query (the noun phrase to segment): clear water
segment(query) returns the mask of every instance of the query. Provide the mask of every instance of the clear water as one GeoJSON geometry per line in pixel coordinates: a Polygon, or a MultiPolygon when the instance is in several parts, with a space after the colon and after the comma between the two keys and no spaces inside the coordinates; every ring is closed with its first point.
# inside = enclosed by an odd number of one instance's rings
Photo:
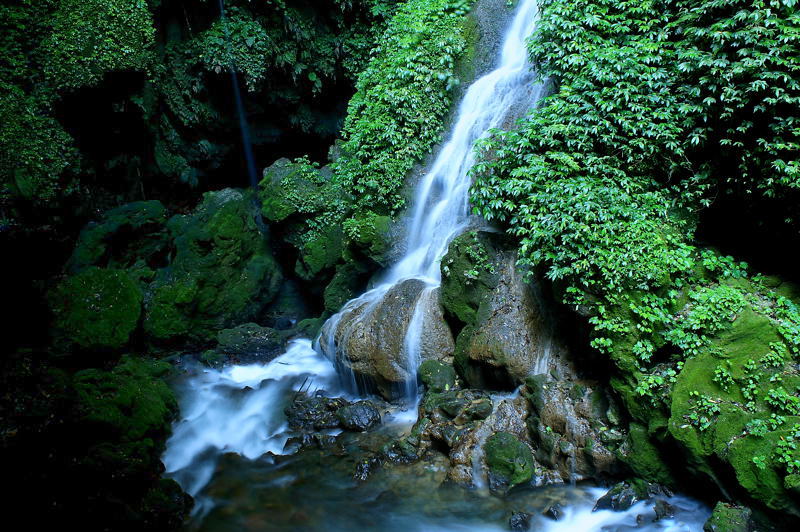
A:
{"type": "Polygon", "coordinates": [[[669,501],[678,508],[675,519],[653,523],[652,503],[640,503],[626,512],[590,511],[603,490],[590,486],[555,486],[517,489],[505,497],[492,496],[485,488],[484,472],[479,470],[476,490],[444,484],[449,459],[436,452],[416,464],[382,466],[363,484],[352,479],[357,463],[380,450],[385,443],[408,432],[415,417],[403,411],[383,410],[383,424],[379,430],[363,434],[339,433],[336,446],[326,449],[307,448],[298,452],[284,445],[293,434],[288,428],[284,410],[298,391],[325,390],[333,395],[340,395],[333,363],[316,352],[308,340],[298,340],[280,357],[267,364],[235,366],[217,370],[188,364],[175,386],[180,398],[182,418],[176,425],[163,459],[168,474],[196,498],[196,507],[189,528],[200,530],[310,530],[340,531],[363,530],[408,531],[465,530],[506,530],[508,519],[513,511],[525,511],[534,515],[534,531],[651,530],[699,531],[710,512],[704,505],[684,497],[674,497],[669,501]],[[558,523],[542,517],[541,513],[557,501],[564,509],[564,515],[558,523]]]}

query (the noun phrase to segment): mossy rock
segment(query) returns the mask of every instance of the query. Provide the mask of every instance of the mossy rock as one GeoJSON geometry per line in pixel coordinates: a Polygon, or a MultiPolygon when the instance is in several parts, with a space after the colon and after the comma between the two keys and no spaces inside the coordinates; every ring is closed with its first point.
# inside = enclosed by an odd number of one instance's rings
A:
{"type": "Polygon", "coordinates": [[[325,270],[333,268],[342,258],[344,234],[341,226],[330,226],[318,232],[311,233],[300,250],[300,254],[295,267],[295,272],[301,279],[312,280],[325,270]]]}
{"type": "Polygon", "coordinates": [[[127,344],[138,325],[142,309],[143,294],[138,284],[127,272],[120,270],[89,267],[62,282],[50,295],[50,303],[55,315],[55,330],[70,342],[89,350],[119,349],[127,344]]]}
{"type": "Polygon", "coordinates": [[[366,271],[362,264],[351,261],[336,266],[336,272],[331,280],[325,288],[323,295],[326,311],[332,313],[338,312],[347,302],[363,293],[366,287],[366,271]]]}
{"type": "MultiPolygon", "coordinates": [[[[775,386],[769,379],[781,372],[759,362],[782,342],[777,323],[764,312],[763,307],[750,304],[736,318],[729,328],[719,333],[705,350],[686,361],[673,389],[669,432],[684,448],[689,469],[720,483],[725,473],[718,470],[720,461],[730,467],[738,482],[753,498],[770,508],[798,514],[798,506],[784,486],[784,467],[775,461],[775,448],[789,433],[788,427],[800,419],[786,415],[786,424],[759,435],[749,433],[747,428],[752,421],[769,419],[773,410],[765,401],[766,394],[775,386]],[[717,380],[715,372],[724,367],[733,380],[725,386],[717,380]],[[752,388],[746,397],[743,387],[747,382],[752,388]],[[697,417],[705,415],[705,409],[711,409],[706,421],[697,417]]],[[[783,385],[792,388],[793,377],[783,376],[783,385]]]]}
{"type": "Polygon", "coordinates": [[[174,238],[175,255],[168,267],[159,271],[154,282],[148,288],[144,329],[148,338],[155,342],[173,342],[179,340],[207,342],[220,330],[254,319],[265,309],[278,293],[283,277],[257,224],[257,211],[251,194],[232,189],[205,194],[202,202],[192,214],[173,217],[167,224],[174,238]]]}
{"type": "Polygon", "coordinates": [[[705,524],[703,528],[704,532],[751,532],[753,528],[751,520],[752,512],[749,508],[719,502],[715,507],[711,516],[705,524]]]}
{"type": "Polygon", "coordinates": [[[92,222],[82,230],[66,268],[68,272],[75,273],[90,266],[99,266],[126,269],[134,266],[156,268],[164,265],[168,244],[166,227],[167,217],[167,210],[159,201],[151,200],[130,203],[108,211],[99,222],[92,222]]]}
{"type": "Polygon", "coordinates": [[[389,261],[389,252],[391,248],[390,234],[391,217],[368,212],[345,222],[345,230],[349,247],[358,251],[380,265],[387,266],[389,261]]]}
{"type": "Polygon", "coordinates": [[[129,356],[124,356],[113,370],[88,369],[77,372],[74,378],[74,386],[77,393],[77,403],[81,418],[86,425],[90,425],[96,430],[121,441],[138,442],[148,437],[155,438],[170,433],[170,424],[177,410],[177,403],[172,392],[163,379],[170,370],[170,364],[129,356]]]}
{"type": "Polygon", "coordinates": [[[620,458],[640,477],[665,485],[674,485],[675,483],[670,466],[665,463],[657,446],[651,442],[647,428],[635,423],[631,423],[626,441],[623,445],[620,458]]]}
{"type": "Polygon", "coordinates": [[[217,350],[223,353],[238,356],[247,355],[264,358],[276,356],[281,353],[285,345],[283,336],[277,331],[271,328],[260,326],[254,323],[247,323],[234,328],[221,330],[217,335],[218,346],[217,350]]]}
{"type": "Polygon", "coordinates": [[[469,232],[456,237],[451,243],[446,254],[441,261],[442,280],[441,289],[441,302],[446,312],[466,325],[475,324],[480,305],[489,297],[489,293],[496,287],[499,279],[496,271],[500,259],[498,255],[508,242],[499,234],[484,232],[469,232]]]}
{"type": "Polygon", "coordinates": [[[506,432],[498,432],[488,438],[484,447],[485,456],[490,475],[501,484],[510,488],[520,484],[528,482],[532,479],[535,466],[533,456],[529,447],[515,436],[506,432]]]}
{"type": "Polygon", "coordinates": [[[456,375],[454,368],[452,366],[436,360],[427,360],[420,365],[418,369],[418,374],[419,378],[429,391],[436,393],[447,392],[455,387],[456,375]]]}

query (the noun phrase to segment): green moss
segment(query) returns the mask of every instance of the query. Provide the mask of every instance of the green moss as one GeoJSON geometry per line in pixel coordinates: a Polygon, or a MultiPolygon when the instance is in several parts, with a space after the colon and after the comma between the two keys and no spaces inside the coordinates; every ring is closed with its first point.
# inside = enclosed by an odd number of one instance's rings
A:
{"type": "Polygon", "coordinates": [[[388,253],[392,247],[389,239],[390,217],[378,215],[371,211],[354,218],[349,219],[344,222],[344,230],[350,246],[379,264],[384,266],[388,265],[388,253]]]}
{"type": "Polygon", "coordinates": [[[170,389],[161,378],[170,370],[170,366],[166,363],[125,356],[112,371],[93,369],[84,370],[77,373],[73,379],[78,399],[78,407],[85,423],[92,425],[101,431],[122,441],[134,444],[146,438],[152,438],[169,433],[171,419],[177,410],[177,403],[170,389]]]}
{"type": "Polygon", "coordinates": [[[429,391],[436,393],[445,392],[455,388],[456,374],[452,366],[448,365],[436,360],[427,360],[420,365],[418,369],[419,378],[429,391]]]}
{"type": "Polygon", "coordinates": [[[495,475],[510,487],[528,482],[532,479],[534,468],[534,460],[529,447],[512,434],[504,432],[498,432],[488,438],[484,447],[487,465],[491,474],[495,475]]]}
{"type": "Polygon", "coordinates": [[[302,279],[309,280],[313,279],[324,270],[333,268],[341,258],[343,249],[343,232],[341,226],[333,226],[312,235],[305,243],[300,251],[300,256],[296,264],[295,271],[302,279]]]}
{"type": "Polygon", "coordinates": [[[711,516],[702,529],[706,532],[750,532],[752,529],[751,517],[752,513],[750,509],[745,507],[740,507],[720,502],[715,507],[711,516]]]}
{"type": "Polygon", "coordinates": [[[265,309],[278,292],[282,275],[256,222],[256,209],[249,194],[230,189],[208,193],[193,214],[174,217],[167,223],[174,239],[175,255],[167,268],[160,270],[149,288],[144,325],[146,334],[154,341],[170,341],[185,339],[207,342],[220,330],[254,318],[265,309]]]}
{"type": "Polygon", "coordinates": [[[647,428],[633,422],[629,428],[628,436],[625,445],[625,451],[622,458],[637,476],[655,482],[666,485],[674,485],[674,480],[670,466],[665,463],[658,448],[651,442],[647,428]]]}
{"type": "Polygon", "coordinates": [[[63,335],[70,341],[85,349],[117,349],[127,344],[138,325],[141,312],[143,296],[138,284],[125,272],[120,270],[90,267],[62,282],[49,296],[55,316],[55,326],[58,332],[63,335]]]}
{"type": "Polygon", "coordinates": [[[124,269],[134,266],[138,262],[148,265],[159,258],[166,248],[166,231],[167,211],[158,200],[133,202],[111,210],[104,214],[99,222],[90,224],[82,230],[75,248],[67,264],[67,271],[76,272],[91,265],[124,269]]]}
{"type": "Polygon", "coordinates": [[[325,305],[325,310],[332,313],[338,312],[345,303],[363,293],[365,284],[365,273],[363,265],[352,261],[345,262],[347,263],[337,265],[336,272],[331,280],[325,288],[323,296],[325,305]]]}
{"type": "Polygon", "coordinates": [[[441,301],[445,311],[467,325],[476,323],[479,306],[487,299],[490,292],[497,286],[498,280],[497,272],[501,266],[497,263],[499,252],[506,243],[502,236],[485,232],[469,232],[459,236],[452,241],[445,256],[441,260],[442,281],[441,288],[441,301]]]}

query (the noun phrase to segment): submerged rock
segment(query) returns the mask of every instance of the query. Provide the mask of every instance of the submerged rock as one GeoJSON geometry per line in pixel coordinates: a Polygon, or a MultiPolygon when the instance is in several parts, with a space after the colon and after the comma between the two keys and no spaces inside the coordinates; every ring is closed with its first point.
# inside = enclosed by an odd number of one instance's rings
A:
{"type": "Polygon", "coordinates": [[[530,529],[532,515],[528,513],[524,512],[513,512],[509,520],[509,528],[513,531],[526,531],[530,529]]]}
{"type": "Polygon", "coordinates": [[[668,496],[672,494],[657,485],[648,483],[639,479],[628,482],[621,482],[612,487],[608,492],[598,499],[594,507],[594,511],[601,510],[626,511],[638,502],[649,499],[657,495],[664,496],[668,496]]]}
{"type": "Polygon", "coordinates": [[[559,520],[563,514],[563,510],[560,504],[556,503],[548,507],[543,513],[544,516],[555,521],[559,520]]]}

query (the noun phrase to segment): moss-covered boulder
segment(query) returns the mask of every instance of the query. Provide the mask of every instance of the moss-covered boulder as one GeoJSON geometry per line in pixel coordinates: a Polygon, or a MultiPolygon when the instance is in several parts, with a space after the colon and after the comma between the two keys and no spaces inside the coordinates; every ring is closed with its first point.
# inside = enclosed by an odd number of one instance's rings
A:
{"type": "Polygon", "coordinates": [[[271,254],[264,235],[257,224],[257,209],[250,194],[232,189],[205,194],[202,202],[192,214],[173,217],[167,224],[174,240],[175,254],[168,267],[159,270],[155,280],[148,288],[144,328],[147,337],[154,342],[167,342],[179,340],[206,342],[219,330],[256,318],[266,307],[278,292],[282,278],[280,269],[271,254]]]}
{"type": "Polygon", "coordinates": [[[158,200],[133,202],[111,210],[104,214],[100,221],[88,224],[81,232],[73,252],[66,266],[67,272],[74,273],[90,266],[98,266],[125,269],[134,267],[156,269],[165,265],[168,251],[168,236],[166,228],[167,210],[158,200]]]}
{"type": "Polygon", "coordinates": [[[368,212],[345,221],[344,226],[349,248],[383,266],[388,266],[391,247],[390,231],[391,225],[391,216],[379,215],[372,212],[368,212]]]}
{"type": "Polygon", "coordinates": [[[119,507],[119,511],[128,513],[122,520],[144,521],[156,524],[181,522],[191,507],[191,500],[172,482],[158,481],[163,469],[160,458],[171,429],[171,424],[177,412],[177,403],[172,392],[163,379],[170,369],[168,364],[125,355],[113,370],[89,369],[80,371],[72,378],[76,399],[73,409],[75,436],[83,453],[75,458],[82,477],[80,485],[86,485],[92,494],[88,498],[88,505],[100,505],[97,511],[108,512],[107,504],[119,507]]]}
{"type": "Polygon", "coordinates": [[[471,387],[498,389],[515,389],[528,375],[547,372],[547,352],[552,343],[550,328],[540,298],[536,296],[537,284],[525,282],[526,271],[516,266],[517,252],[505,237],[488,232],[468,232],[453,240],[441,264],[442,279],[441,302],[452,321],[463,325],[456,339],[454,357],[456,369],[471,387]]]}
{"type": "Polygon", "coordinates": [[[451,242],[446,255],[441,260],[442,281],[441,286],[441,298],[442,304],[448,314],[466,325],[474,325],[480,305],[488,300],[490,292],[497,287],[499,280],[498,269],[501,265],[500,253],[507,250],[509,243],[506,238],[497,233],[479,232],[468,232],[457,237],[451,242]]]}
{"type": "MultiPolygon", "coordinates": [[[[784,515],[800,516],[800,500],[792,481],[800,470],[800,376],[796,371],[800,350],[800,309],[790,300],[774,292],[757,277],[749,279],[740,274],[711,278],[703,272],[674,299],[674,313],[657,336],[659,362],[639,361],[634,366],[617,364],[618,373],[610,380],[633,419],[627,439],[619,454],[638,475],[653,481],[672,483],[688,480],[754,506],[780,512],[784,515]]],[[[637,360],[636,344],[641,346],[641,335],[631,346],[628,360],[637,360]]],[[[640,335],[648,333],[640,328],[640,335]]]]}
{"type": "Polygon", "coordinates": [[[455,387],[456,381],[456,373],[452,366],[437,360],[427,360],[420,365],[418,369],[418,375],[421,382],[425,385],[427,390],[434,393],[440,393],[450,391],[455,387]]]}
{"type": "Polygon", "coordinates": [[[270,360],[281,353],[285,346],[285,339],[283,335],[274,329],[260,326],[254,323],[247,323],[234,328],[221,330],[217,335],[218,346],[216,351],[235,357],[239,360],[254,358],[264,362],[270,360]]]}
{"type": "Polygon", "coordinates": [[[138,326],[142,309],[143,295],[138,283],[124,270],[89,267],[59,284],[50,294],[50,303],[55,316],[54,326],[57,335],[70,343],[89,350],[117,349],[125,346],[138,326]]]}
{"type": "Polygon", "coordinates": [[[490,487],[500,490],[528,482],[532,479],[535,465],[532,453],[529,446],[510,433],[504,432],[498,432],[488,438],[484,447],[486,461],[489,471],[490,487]]]}
{"type": "Polygon", "coordinates": [[[704,532],[751,532],[753,529],[753,524],[751,520],[752,512],[749,508],[719,502],[714,508],[712,515],[705,524],[703,528],[704,532]]]}

